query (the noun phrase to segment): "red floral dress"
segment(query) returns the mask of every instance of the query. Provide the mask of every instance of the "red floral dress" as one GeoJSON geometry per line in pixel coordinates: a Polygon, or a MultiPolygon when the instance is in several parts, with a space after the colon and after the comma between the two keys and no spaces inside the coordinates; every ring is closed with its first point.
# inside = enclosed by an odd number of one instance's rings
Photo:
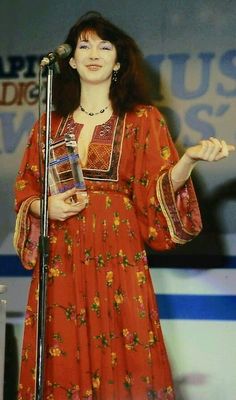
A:
{"type": "MultiPolygon", "coordinates": [[[[190,179],[175,195],[168,174],[178,158],[164,121],[157,109],[151,106],[140,106],[135,112],[129,113],[122,119],[112,116],[109,123],[96,128],[89,147],[87,163],[83,171],[89,196],[89,204],[81,213],[63,222],[49,220],[50,253],[49,257],[46,338],[45,381],[45,400],[81,399],[110,400],[174,400],[174,395],[171,374],[161,330],[155,296],[152,285],[144,246],[145,242],[155,250],[166,250],[190,240],[199,233],[201,226],[199,211],[193,187],[190,179]]],[[[16,182],[16,209],[18,213],[15,236],[15,245],[25,268],[34,268],[26,313],[18,400],[34,400],[35,372],[35,350],[39,267],[38,262],[38,247],[39,221],[27,212],[32,201],[39,196],[39,172],[36,123],[32,131],[16,182]]],[[[68,121],[52,114],[52,139],[63,137],[68,121]]],[[[74,129],[77,137],[82,127],[74,122],[74,129]]]]}

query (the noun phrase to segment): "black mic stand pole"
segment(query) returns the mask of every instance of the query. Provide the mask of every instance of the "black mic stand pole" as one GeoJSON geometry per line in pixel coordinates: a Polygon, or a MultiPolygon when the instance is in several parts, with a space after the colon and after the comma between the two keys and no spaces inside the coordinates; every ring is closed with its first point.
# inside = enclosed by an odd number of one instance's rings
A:
{"type": "Polygon", "coordinates": [[[49,249],[48,224],[48,186],[49,164],[51,125],[52,90],[53,65],[47,65],[47,86],[46,109],[46,124],[45,147],[45,162],[44,167],[43,188],[40,201],[40,233],[39,250],[40,258],[39,281],[38,315],[37,322],[37,337],[36,370],[36,378],[35,391],[36,393],[35,400],[43,400],[44,388],[44,372],[45,350],[46,315],[47,307],[47,281],[49,249]]]}

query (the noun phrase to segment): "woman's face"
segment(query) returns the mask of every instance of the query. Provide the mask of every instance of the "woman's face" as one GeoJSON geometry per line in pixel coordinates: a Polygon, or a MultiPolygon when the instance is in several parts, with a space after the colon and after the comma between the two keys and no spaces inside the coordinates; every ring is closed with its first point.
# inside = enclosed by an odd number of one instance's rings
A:
{"type": "Polygon", "coordinates": [[[85,82],[95,84],[106,82],[111,82],[111,79],[113,70],[117,71],[120,67],[120,64],[116,60],[117,54],[116,50],[114,46],[111,42],[102,39],[95,33],[92,32],[85,35],[81,35],[81,36],[78,40],[74,55],[70,60],[70,66],[78,71],[80,77],[81,83],[85,82]]]}

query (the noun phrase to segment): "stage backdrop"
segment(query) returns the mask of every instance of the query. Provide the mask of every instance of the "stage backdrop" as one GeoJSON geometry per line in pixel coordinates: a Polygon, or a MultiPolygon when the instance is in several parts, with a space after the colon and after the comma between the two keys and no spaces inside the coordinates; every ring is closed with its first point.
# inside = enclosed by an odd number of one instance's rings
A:
{"type": "MultiPolygon", "coordinates": [[[[8,283],[8,321],[14,324],[20,347],[22,319],[30,276],[23,271],[12,247],[12,237],[15,219],[14,210],[13,185],[30,128],[37,117],[37,105],[38,87],[37,79],[39,59],[64,41],[68,29],[80,15],[90,10],[98,10],[136,39],[144,54],[147,73],[151,83],[153,99],[166,118],[174,141],[180,152],[186,147],[210,136],[221,138],[236,145],[236,48],[235,43],[236,1],[202,0],[131,1],[53,0],[49,1],[29,0],[8,1],[2,0],[0,18],[0,106],[0,203],[0,264],[1,283],[8,283]]],[[[158,254],[148,251],[155,289],[159,294],[159,304],[163,327],[173,369],[178,395],[177,400],[219,400],[236,398],[236,348],[235,344],[236,294],[235,258],[236,252],[236,154],[226,160],[209,165],[204,162],[198,165],[193,177],[200,203],[204,227],[202,234],[191,243],[168,254],[158,254]]]]}

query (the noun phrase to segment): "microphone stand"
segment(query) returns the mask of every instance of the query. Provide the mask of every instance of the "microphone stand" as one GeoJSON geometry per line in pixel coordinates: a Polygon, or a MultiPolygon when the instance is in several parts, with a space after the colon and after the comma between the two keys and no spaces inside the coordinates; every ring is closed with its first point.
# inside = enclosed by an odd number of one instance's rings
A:
{"type": "Polygon", "coordinates": [[[43,400],[44,388],[44,371],[45,349],[46,318],[47,302],[47,282],[48,266],[49,248],[48,225],[48,189],[49,185],[48,181],[49,171],[49,165],[51,125],[52,91],[52,82],[54,66],[52,64],[47,66],[47,86],[46,109],[46,125],[45,148],[45,159],[42,195],[40,201],[40,229],[39,252],[40,258],[39,281],[38,317],[37,320],[37,341],[36,374],[36,382],[35,386],[36,392],[35,400],[43,400]]]}

